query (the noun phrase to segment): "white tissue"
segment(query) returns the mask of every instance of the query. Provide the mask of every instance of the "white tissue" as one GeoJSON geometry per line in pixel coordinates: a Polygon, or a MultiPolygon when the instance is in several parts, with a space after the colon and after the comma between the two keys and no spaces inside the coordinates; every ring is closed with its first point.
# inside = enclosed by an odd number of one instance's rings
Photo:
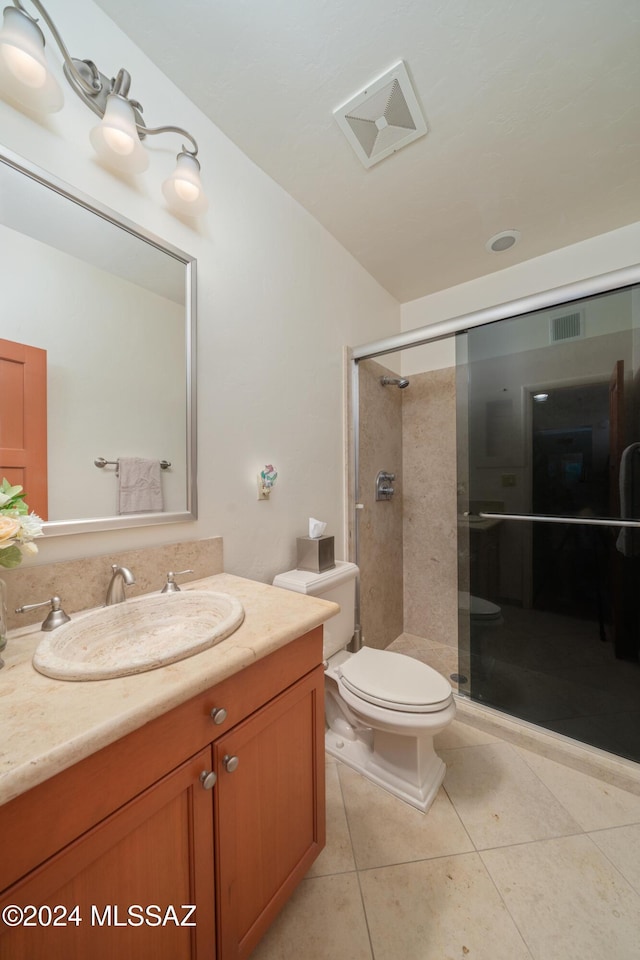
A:
{"type": "Polygon", "coordinates": [[[309,538],[317,539],[323,535],[327,527],[327,523],[317,520],[313,518],[309,518],[309,538]]]}

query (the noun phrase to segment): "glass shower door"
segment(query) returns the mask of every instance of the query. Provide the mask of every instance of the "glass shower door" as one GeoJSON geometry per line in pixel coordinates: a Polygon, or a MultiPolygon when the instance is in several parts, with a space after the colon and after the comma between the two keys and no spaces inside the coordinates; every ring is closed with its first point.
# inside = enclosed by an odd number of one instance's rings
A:
{"type": "Polygon", "coordinates": [[[458,455],[461,663],[470,697],[525,720],[640,762],[640,604],[640,424],[636,373],[639,353],[640,298],[638,289],[628,289],[476,328],[458,337],[458,455]]]}

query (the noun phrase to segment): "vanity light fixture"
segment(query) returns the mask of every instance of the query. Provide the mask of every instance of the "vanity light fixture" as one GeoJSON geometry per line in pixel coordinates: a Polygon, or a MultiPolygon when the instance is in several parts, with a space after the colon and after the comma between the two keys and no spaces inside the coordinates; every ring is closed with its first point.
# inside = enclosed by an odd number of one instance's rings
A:
{"type": "MultiPolygon", "coordinates": [[[[62,55],[64,76],[77,95],[102,121],[90,131],[90,141],[101,161],[112,168],[128,173],[140,173],[148,167],[149,158],[141,142],[145,137],[163,133],[175,133],[189,140],[190,146],[182,145],[174,172],[162,185],[163,193],[171,209],[186,216],[196,216],[204,213],[208,205],[200,177],[200,165],[197,159],[198,147],[194,137],[182,127],[168,125],[152,128],[145,125],[140,104],[129,97],[131,78],[126,69],[120,69],[114,79],[108,79],[91,60],[79,60],[71,57],[55,24],[40,0],[30,0],[51,33],[62,55]]],[[[27,11],[20,0],[12,0],[13,6],[5,7],[3,27],[0,31],[0,92],[7,98],[38,112],[56,112],[63,106],[63,94],[47,63],[45,52],[45,38],[36,18],[27,11]]]]}

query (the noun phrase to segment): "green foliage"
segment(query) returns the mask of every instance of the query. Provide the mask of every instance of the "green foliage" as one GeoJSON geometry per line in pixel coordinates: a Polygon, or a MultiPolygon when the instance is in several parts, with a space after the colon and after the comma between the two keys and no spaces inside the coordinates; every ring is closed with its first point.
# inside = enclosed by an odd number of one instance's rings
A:
{"type": "Polygon", "coordinates": [[[19,515],[23,515],[28,513],[28,508],[24,501],[24,493],[21,485],[12,486],[5,477],[3,479],[0,488],[0,511],[5,512],[10,511],[19,515]]]}
{"type": "Polygon", "coordinates": [[[13,544],[4,548],[0,548],[0,566],[8,569],[16,567],[20,565],[22,558],[21,552],[18,546],[13,544]]]}

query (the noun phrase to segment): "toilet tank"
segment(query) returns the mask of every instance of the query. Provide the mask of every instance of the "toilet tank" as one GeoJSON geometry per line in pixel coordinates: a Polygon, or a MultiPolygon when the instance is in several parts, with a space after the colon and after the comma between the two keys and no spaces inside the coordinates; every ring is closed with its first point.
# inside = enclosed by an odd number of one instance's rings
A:
{"type": "Polygon", "coordinates": [[[327,659],[348,645],[353,635],[355,626],[355,611],[356,581],[359,570],[355,564],[337,560],[335,567],[321,573],[294,569],[277,575],[272,585],[337,603],[341,606],[341,611],[324,623],[323,657],[327,659]]]}

